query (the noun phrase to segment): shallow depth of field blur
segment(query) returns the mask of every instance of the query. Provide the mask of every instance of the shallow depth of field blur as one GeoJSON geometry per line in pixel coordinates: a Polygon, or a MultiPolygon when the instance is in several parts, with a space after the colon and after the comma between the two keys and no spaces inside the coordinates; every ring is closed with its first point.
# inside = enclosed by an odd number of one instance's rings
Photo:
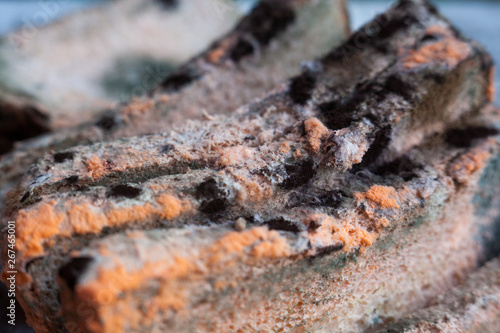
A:
{"type": "MultiPolygon", "coordinates": [[[[485,46],[492,55],[496,63],[500,65],[500,0],[438,0],[432,2],[436,3],[441,12],[448,18],[467,36],[475,39],[485,46]]],[[[41,9],[42,4],[57,0],[26,1],[18,0],[2,0],[0,4],[0,36],[4,36],[21,26],[41,9]]],[[[349,6],[353,31],[377,14],[387,9],[395,1],[387,0],[350,0],[349,6]]],[[[0,333],[24,333],[33,332],[30,328],[23,324],[19,306],[17,307],[16,326],[7,325],[7,318],[4,314],[7,306],[8,298],[6,297],[5,286],[0,283],[0,333]]],[[[101,5],[110,0],[69,1],[57,1],[60,5],[56,14],[51,19],[56,20],[69,14],[87,8],[101,5]]],[[[234,0],[241,6],[249,8],[254,0],[234,0]]],[[[496,83],[500,88],[500,67],[497,65],[496,83]]],[[[500,89],[497,89],[496,98],[496,104],[500,106],[500,89]]]]}

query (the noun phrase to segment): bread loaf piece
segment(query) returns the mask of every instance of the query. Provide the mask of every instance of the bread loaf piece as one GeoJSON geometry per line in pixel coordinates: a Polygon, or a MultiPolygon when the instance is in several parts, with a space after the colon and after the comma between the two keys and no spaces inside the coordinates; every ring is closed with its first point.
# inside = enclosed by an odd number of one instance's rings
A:
{"type": "Polygon", "coordinates": [[[291,76],[299,73],[301,62],[324,54],[346,37],[349,31],[345,0],[264,0],[227,35],[216,42],[203,53],[192,60],[168,77],[163,83],[161,88],[149,98],[139,98],[85,125],[56,132],[51,135],[36,139],[19,147],[11,154],[0,160],[0,183],[7,187],[18,181],[18,177],[38,158],[50,150],[65,150],[75,145],[170,130],[178,127],[188,119],[198,119],[215,114],[230,113],[241,105],[264,95],[291,76]]]}
{"type": "Polygon", "coordinates": [[[489,99],[491,60],[481,47],[460,35],[425,1],[402,1],[356,33],[349,41],[319,61],[310,63],[302,73],[265,98],[245,106],[229,116],[194,122],[176,131],[95,144],[48,155],[30,170],[10,199],[7,212],[17,223],[20,297],[31,324],[40,332],[72,331],[94,332],[191,331],[316,330],[360,331],[392,317],[397,319],[426,304],[433,293],[447,289],[457,276],[464,276],[489,255],[483,230],[495,229],[497,186],[494,170],[498,152],[497,129],[476,116],[489,99]],[[364,36],[369,41],[360,48],[357,41],[364,36]],[[438,134],[448,133],[444,142],[435,139],[438,134]],[[480,201],[483,214],[472,203],[480,201]],[[55,291],[60,291],[62,306],[55,291]]]}
{"type": "Polygon", "coordinates": [[[61,11],[62,3],[41,4],[34,16],[26,16],[20,29],[6,35],[0,42],[0,76],[2,80],[0,87],[0,100],[17,105],[22,109],[22,105],[30,105],[46,115],[52,130],[89,121],[93,115],[115,106],[119,102],[125,102],[137,94],[143,95],[156,86],[172,70],[207,47],[217,38],[231,29],[242,14],[241,10],[235,3],[218,0],[178,0],[172,1],[150,0],[145,1],[123,0],[108,3],[70,16],[41,28],[40,23],[46,23],[61,11]]]}

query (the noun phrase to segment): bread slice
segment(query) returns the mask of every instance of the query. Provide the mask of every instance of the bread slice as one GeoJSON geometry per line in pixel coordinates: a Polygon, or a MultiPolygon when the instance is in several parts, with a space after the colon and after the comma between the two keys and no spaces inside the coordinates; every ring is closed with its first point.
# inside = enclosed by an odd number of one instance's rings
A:
{"type": "Polygon", "coordinates": [[[386,328],[379,331],[379,333],[394,333],[398,332],[413,333],[419,333],[436,331],[445,333],[458,332],[496,333],[500,324],[500,259],[496,258],[477,271],[473,273],[463,284],[441,295],[427,308],[417,311],[406,318],[391,324],[386,328]]]}
{"type": "Polygon", "coordinates": [[[479,124],[462,130],[462,141],[450,137],[443,143],[432,137],[476,115],[488,101],[490,58],[479,45],[464,38],[425,1],[402,1],[358,32],[346,43],[322,59],[308,65],[305,71],[263,99],[242,107],[232,115],[193,123],[177,131],[100,143],[48,155],[32,168],[10,200],[8,211],[17,224],[18,279],[20,298],[32,324],[40,333],[80,329],[86,332],[192,331],[315,330],[361,331],[384,317],[402,317],[430,300],[425,293],[419,298],[419,290],[440,291],[453,283],[453,277],[467,274],[488,255],[478,227],[495,228],[496,178],[485,177],[491,182],[479,181],[494,163],[499,142],[486,138],[498,132],[491,125],[479,124]],[[484,198],[484,219],[474,218],[473,197],[484,198]],[[361,49],[357,41],[364,36],[372,36],[361,49]],[[379,27],[377,36],[373,36],[373,26],[379,27]],[[402,258],[412,258],[403,266],[402,258]]]}
{"type": "Polygon", "coordinates": [[[94,115],[129,99],[137,93],[144,94],[160,82],[167,74],[190,58],[201,52],[220,36],[228,32],[236,23],[243,11],[235,4],[217,0],[185,0],[171,1],[149,0],[126,0],[110,3],[72,15],[47,26],[40,27],[41,22],[47,23],[51,17],[58,14],[61,4],[41,4],[38,12],[32,17],[27,17],[20,29],[5,36],[0,43],[1,82],[0,89],[0,99],[19,106],[28,104],[44,113],[50,120],[50,127],[54,129],[77,124],[91,119],[94,115]]]}
{"type": "Polygon", "coordinates": [[[303,60],[317,57],[324,54],[346,37],[349,31],[345,0],[300,0],[284,1],[264,0],[226,36],[217,41],[204,52],[187,63],[163,82],[162,88],[151,96],[137,99],[80,127],[59,131],[27,143],[21,146],[0,161],[0,182],[6,187],[18,182],[18,178],[34,162],[50,150],[64,150],[76,145],[168,130],[179,127],[188,118],[201,118],[216,114],[230,113],[241,105],[264,95],[291,76],[300,72],[300,65],[303,60]]]}

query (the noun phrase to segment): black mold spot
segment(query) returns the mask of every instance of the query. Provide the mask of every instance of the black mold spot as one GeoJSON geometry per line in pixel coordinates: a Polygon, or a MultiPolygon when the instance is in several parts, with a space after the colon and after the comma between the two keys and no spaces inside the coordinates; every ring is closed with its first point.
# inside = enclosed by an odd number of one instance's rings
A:
{"type": "Polygon", "coordinates": [[[324,205],[331,207],[337,210],[344,201],[347,196],[346,193],[341,190],[336,189],[336,190],[327,191],[326,193],[320,196],[321,203],[324,205]]]}
{"type": "Polygon", "coordinates": [[[314,232],[323,225],[315,220],[311,220],[307,226],[308,233],[309,232],[314,232]]]}
{"type": "Polygon", "coordinates": [[[423,166],[419,164],[414,162],[407,156],[403,156],[392,161],[374,168],[371,170],[374,174],[382,176],[391,175],[397,175],[403,178],[403,180],[408,181],[418,176],[416,172],[417,170],[422,169],[423,166]]]}
{"type": "MultiPolygon", "coordinates": [[[[295,19],[295,13],[288,5],[286,1],[280,0],[263,1],[255,7],[251,14],[246,17],[236,29],[243,35],[253,39],[258,43],[264,46],[268,45],[277,35],[285,30],[295,19]]],[[[236,44],[230,52],[230,57],[234,62],[238,62],[246,56],[251,55],[255,51],[254,46],[248,40],[241,38],[236,44]]]]}
{"type": "Polygon", "coordinates": [[[69,184],[74,184],[78,182],[79,178],[79,176],[75,175],[65,178],[65,181],[69,184]]]}
{"type": "Polygon", "coordinates": [[[396,18],[390,21],[386,24],[382,26],[381,30],[379,32],[375,38],[386,39],[392,36],[399,31],[400,31],[409,27],[414,23],[419,22],[413,15],[409,14],[404,15],[396,18]]]}
{"type": "Polygon", "coordinates": [[[253,10],[241,23],[237,29],[243,33],[251,35],[256,41],[263,45],[267,45],[275,37],[289,26],[295,19],[295,12],[288,5],[287,1],[279,0],[275,0],[271,1],[261,1],[253,10]]]}
{"type": "Polygon", "coordinates": [[[288,92],[290,97],[295,104],[304,105],[311,97],[312,92],[315,86],[316,81],[314,77],[309,73],[306,72],[296,77],[291,80],[288,92]]]}
{"type": "Polygon", "coordinates": [[[283,218],[279,218],[271,220],[265,222],[265,223],[271,231],[272,230],[277,230],[293,232],[297,233],[302,231],[300,227],[295,223],[288,221],[283,218]]]}
{"type": "Polygon", "coordinates": [[[342,106],[340,102],[336,101],[332,101],[330,102],[323,103],[318,106],[321,113],[326,120],[325,123],[329,129],[333,130],[337,130],[348,127],[352,123],[353,119],[353,109],[348,109],[342,106]]]}
{"type": "Polygon", "coordinates": [[[446,81],[446,77],[441,73],[433,72],[429,72],[424,75],[424,77],[426,80],[430,79],[435,81],[436,83],[440,84],[444,84],[446,81]]]}
{"type": "Polygon", "coordinates": [[[390,91],[394,93],[403,97],[406,101],[411,101],[412,97],[412,91],[414,91],[414,85],[404,80],[397,75],[391,75],[386,79],[384,86],[384,90],[390,91]]]}
{"type": "Polygon", "coordinates": [[[360,171],[375,162],[385,149],[389,145],[391,136],[392,129],[390,125],[389,125],[380,129],[376,132],[374,140],[370,147],[365,154],[363,158],[361,163],[354,165],[351,170],[356,173],[356,172],[360,171]]]}
{"type": "Polygon", "coordinates": [[[453,129],[447,132],[445,138],[445,142],[452,146],[460,148],[470,148],[473,144],[475,140],[481,139],[500,134],[500,131],[494,128],[487,127],[481,126],[474,126],[461,129],[453,129]]]}
{"type": "Polygon", "coordinates": [[[318,250],[316,255],[313,256],[313,258],[316,258],[325,256],[339,251],[343,249],[344,248],[344,244],[335,244],[337,245],[332,245],[324,247],[318,250]]]}
{"type": "Polygon", "coordinates": [[[244,57],[253,54],[254,50],[254,46],[251,43],[244,39],[240,38],[237,43],[231,51],[230,56],[230,57],[234,62],[238,62],[244,57]]]}
{"type": "Polygon", "coordinates": [[[4,102],[0,100],[0,154],[10,151],[14,146],[14,142],[34,137],[46,133],[50,131],[50,123],[48,115],[42,112],[38,109],[30,105],[20,106],[4,102]]]}
{"type": "Polygon", "coordinates": [[[30,196],[31,195],[29,191],[27,191],[22,197],[20,201],[22,203],[26,201],[30,196]]]}
{"type": "Polygon", "coordinates": [[[107,131],[111,130],[116,127],[117,123],[114,115],[110,114],[105,114],[97,121],[95,125],[107,131]]]}
{"type": "Polygon", "coordinates": [[[75,155],[74,152],[61,152],[53,154],[53,158],[55,163],[62,163],[68,160],[73,160],[75,155]]]}
{"type": "Polygon", "coordinates": [[[160,85],[164,91],[169,92],[175,92],[180,90],[191,83],[195,80],[200,77],[200,76],[190,72],[186,70],[182,70],[172,74],[167,77],[160,85]]]}
{"type": "Polygon", "coordinates": [[[224,198],[217,198],[215,199],[203,201],[200,205],[199,209],[201,212],[209,214],[213,214],[222,211],[226,208],[227,202],[228,201],[224,198]]]}
{"type": "Polygon", "coordinates": [[[169,152],[173,150],[174,148],[175,150],[175,146],[171,144],[167,144],[161,147],[161,153],[164,154],[169,152]]]}
{"type": "Polygon", "coordinates": [[[431,42],[429,41],[434,42],[440,39],[441,36],[440,35],[430,34],[426,34],[421,38],[420,42],[421,41],[422,43],[431,42]]]}
{"type": "Polygon", "coordinates": [[[79,258],[74,258],[69,262],[61,267],[58,272],[58,276],[65,281],[66,285],[73,291],[79,279],[84,273],[93,260],[91,257],[77,257],[79,258]]]}
{"type": "Polygon", "coordinates": [[[286,165],[285,168],[289,178],[284,181],[281,185],[286,189],[290,189],[295,188],[299,186],[307,184],[314,176],[316,174],[316,170],[314,170],[314,163],[312,159],[309,159],[304,161],[299,164],[293,165],[286,165]]]}
{"type": "Polygon", "coordinates": [[[177,0],[155,0],[159,3],[166,9],[171,10],[177,8],[179,5],[179,1],[177,0]]]}
{"type": "Polygon", "coordinates": [[[226,194],[223,190],[219,188],[216,179],[210,178],[198,185],[195,195],[197,199],[202,200],[200,206],[199,210],[205,213],[211,214],[219,212],[225,209],[227,203],[226,194]]]}
{"type": "Polygon", "coordinates": [[[122,185],[117,185],[111,188],[107,195],[107,197],[124,197],[130,199],[136,198],[136,197],[140,195],[142,191],[140,188],[137,188],[127,185],[120,184],[122,185]]]}

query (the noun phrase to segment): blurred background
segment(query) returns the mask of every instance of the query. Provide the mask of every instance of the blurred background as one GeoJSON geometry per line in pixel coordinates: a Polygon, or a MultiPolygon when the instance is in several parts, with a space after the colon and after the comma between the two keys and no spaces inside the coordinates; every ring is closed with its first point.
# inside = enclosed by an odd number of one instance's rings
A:
{"type": "MultiPolygon", "coordinates": [[[[468,0],[435,0],[434,2],[443,14],[447,17],[467,36],[475,39],[484,45],[492,55],[496,64],[500,63],[500,0],[468,0]]],[[[4,36],[22,26],[27,19],[31,17],[40,10],[40,6],[49,1],[26,1],[14,0],[10,1],[2,0],[0,4],[0,36],[4,36]]],[[[352,28],[355,30],[379,13],[387,9],[395,1],[387,0],[350,0],[349,8],[351,17],[352,28]]],[[[29,333],[33,331],[23,323],[24,318],[18,305],[17,309],[16,327],[7,325],[7,318],[5,314],[8,300],[5,286],[0,283],[0,333],[29,333]]],[[[80,1],[57,1],[60,5],[57,13],[50,19],[57,20],[74,12],[102,5],[110,0],[84,0],[80,1]]],[[[235,0],[244,11],[250,8],[254,0],[235,0]]],[[[497,87],[500,87],[500,67],[497,67],[496,77],[497,87]]],[[[500,105],[500,89],[497,89],[496,105],[500,105]]]]}

